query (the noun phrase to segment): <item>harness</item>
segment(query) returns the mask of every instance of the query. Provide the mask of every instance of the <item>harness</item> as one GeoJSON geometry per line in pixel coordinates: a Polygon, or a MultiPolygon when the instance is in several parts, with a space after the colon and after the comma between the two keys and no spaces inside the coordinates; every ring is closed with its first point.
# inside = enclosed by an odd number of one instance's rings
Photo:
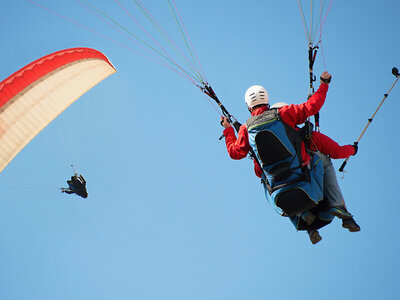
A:
{"type": "Polygon", "coordinates": [[[311,166],[305,166],[302,159],[301,150],[302,141],[299,131],[289,126],[281,120],[278,109],[270,109],[259,115],[250,117],[246,123],[249,136],[249,141],[254,153],[257,158],[264,173],[262,177],[267,199],[279,214],[290,216],[309,209],[315,206],[323,197],[322,191],[323,183],[323,173],[322,164],[316,157],[312,157],[311,166]]]}

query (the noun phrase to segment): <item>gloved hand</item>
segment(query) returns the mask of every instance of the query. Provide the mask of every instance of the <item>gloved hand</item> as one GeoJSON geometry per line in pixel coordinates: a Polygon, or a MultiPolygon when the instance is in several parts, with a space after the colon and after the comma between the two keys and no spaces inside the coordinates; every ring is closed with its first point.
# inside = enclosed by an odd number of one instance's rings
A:
{"type": "Polygon", "coordinates": [[[231,127],[231,125],[228,121],[227,117],[221,116],[221,118],[220,122],[221,126],[223,126],[226,130],[226,128],[231,127]]]}
{"type": "Polygon", "coordinates": [[[329,74],[329,73],[325,71],[325,72],[322,73],[320,77],[321,84],[322,83],[330,84],[328,83],[330,83],[332,78],[331,74],[329,74]]]}
{"type": "Polygon", "coordinates": [[[353,156],[357,154],[358,150],[358,142],[354,142],[354,144],[352,146],[354,147],[355,153],[354,152],[353,156]]]}

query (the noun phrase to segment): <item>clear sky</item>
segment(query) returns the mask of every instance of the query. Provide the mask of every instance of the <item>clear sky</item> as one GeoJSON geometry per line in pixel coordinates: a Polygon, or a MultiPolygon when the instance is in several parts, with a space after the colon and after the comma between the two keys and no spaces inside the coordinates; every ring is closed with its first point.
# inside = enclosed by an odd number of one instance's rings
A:
{"type": "MultiPolygon", "coordinates": [[[[85,94],[33,140],[0,175],[0,300],[135,299],[145,300],[296,299],[400,299],[398,222],[399,200],[397,191],[399,164],[398,115],[400,108],[400,85],[394,88],[361,141],[358,154],[350,159],[344,178],[338,177],[348,207],[361,227],[361,232],[351,233],[343,229],[337,219],[320,231],[324,240],[312,246],[305,232],[297,232],[288,220],[277,215],[266,202],[261,184],[253,174],[251,160],[233,161],[228,157],[224,142],[218,140],[222,132],[219,114],[197,88],[184,78],[144,57],[45,10],[27,0],[3,1],[0,31],[2,39],[0,76],[1,80],[30,62],[52,52],[73,47],[92,47],[106,54],[118,71],[85,94]],[[71,163],[87,178],[89,199],[59,193],[59,189],[72,174],[71,163]]],[[[244,122],[248,116],[243,97],[248,86],[259,84],[267,88],[272,103],[279,101],[298,103],[305,101],[308,91],[307,42],[297,1],[174,0],[208,80],[225,106],[239,121],[244,122]]],[[[315,70],[317,76],[326,69],[333,75],[326,102],[321,111],[321,131],[343,144],[353,143],[394,81],[391,68],[400,65],[398,24],[400,2],[395,0],[373,1],[333,1],[322,35],[322,51],[318,52],[315,70]]],[[[136,50],[140,48],[73,0],[34,0],[39,4],[136,50]]],[[[183,44],[166,0],[141,0],[172,38],[183,44]]],[[[113,0],[91,0],[94,4],[132,31],[143,37],[143,32],[113,0]]],[[[119,0],[142,24],[151,27],[131,0],[119,0]]],[[[309,1],[303,1],[305,13],[309,17],[309,1]]],[[[337,170],[341,160],[333,162],[337,170]]]]}

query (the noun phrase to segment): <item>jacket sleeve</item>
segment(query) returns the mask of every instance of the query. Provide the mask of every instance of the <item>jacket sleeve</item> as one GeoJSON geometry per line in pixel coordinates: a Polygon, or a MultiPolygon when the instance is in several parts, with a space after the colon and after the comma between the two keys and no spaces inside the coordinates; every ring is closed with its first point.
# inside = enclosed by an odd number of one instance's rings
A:
{"type": "Polygon", "coordinates": [[[311,138],[310,145],[311,150],[318,150],[322,153],[329,156],[334,159],[346,158],[352,155],[354,155],[355,151],[354,147],[351,145],[347,145],[341,146],[336,142],[327,136],[319,132],[314,131],[311,138]]]}
{"type": "Polygon", "coordinates": [[[325,101],[327,91],[329,86],[326,84],[322,83],[317,91],[305,102],[301,104],[297,105],[291,104],[293,105],[284,106],[279,109],[279,113],[283,121],[290,126],[293,127],[296,125],[304,123],[308,117],[315,115],[320,110],[323,105],[325,101]]]}
{"type": "Polygon", "coordinates": [[[248,138],[248,134],[247,129],[245,125],[242,125],[239,130],[238,137],[239,138],[236,138],[234,130],[232,127],[229,127],[224,130],[223,133],[225,137],[226,146],[230,157],[237,160],[246,157],[251,148],[249,144],[248,138]]]}
{"type": "Polygon", "coordinates": [[[262,170],[260,166],[256,161],[257,160],[253,159],[254,165],[254,171],[257,177],[261,178],[262,176],[263,171],[262,170]]]}

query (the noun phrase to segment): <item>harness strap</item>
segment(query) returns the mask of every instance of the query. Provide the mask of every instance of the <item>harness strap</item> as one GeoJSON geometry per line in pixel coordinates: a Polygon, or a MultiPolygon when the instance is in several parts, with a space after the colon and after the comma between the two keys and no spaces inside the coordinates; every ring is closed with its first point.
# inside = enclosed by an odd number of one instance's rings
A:
{"type": "Polygon", "coordinates": [[[288,171],[291,171],[291,173],[293,173],[292,171],[299,169],[302,167],[301,165],[293,168],[288,167],[290,166],[286,166],[281,168],[275,172],[271,172],[269,173],[272,177],[276,177],[281,174],[288,171]]]}
{"type": "MultiPolygon", "coordinates": [[[[305,172],[302,172],[302,175],[301,175],[297,178],[293,180],[273,187],[271,187],[266,179],[262,178],[261,180],[265,185],[269,194],[271,195],[273,192],[277,190],[294,184],[303,181],[309,181],[308,177],[305,172]]],[[[298,168],[300,168],[299,166],[298,168]]]]}

